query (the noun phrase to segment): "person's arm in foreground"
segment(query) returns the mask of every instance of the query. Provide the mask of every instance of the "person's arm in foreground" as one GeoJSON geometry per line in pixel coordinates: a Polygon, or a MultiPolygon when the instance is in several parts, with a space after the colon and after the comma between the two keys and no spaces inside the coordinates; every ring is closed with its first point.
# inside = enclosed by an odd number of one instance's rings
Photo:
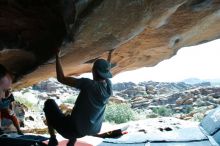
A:
{"type": "Polygon", "coordinates": [[[56,54],[56,67],[57,79],[60,83],[74,87],[76,86],[76,78],[70,77],[66,77],[64,74],[62,67],[61,62],[59,58],[59,50],[56,54]]]}

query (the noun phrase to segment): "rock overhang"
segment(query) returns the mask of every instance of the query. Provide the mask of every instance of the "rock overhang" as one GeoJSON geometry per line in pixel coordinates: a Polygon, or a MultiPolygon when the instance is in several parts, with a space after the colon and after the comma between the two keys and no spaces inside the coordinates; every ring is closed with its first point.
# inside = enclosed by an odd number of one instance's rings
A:
{"type": "Polygon", "coordinates": [[[54,49],[59,47],[62,51],[62,61],[66,75],[76,75],[90,71],[93,62],[95,58],[106,58],[108,51],[114,49],[112,60],[116,65],[112,70],[114,74],[124,71],[130,70],[146,66],[152,66],[174,55],[181,47],[194,45],[219,38],[220,34],[220,2],[217,0],[179,0],[175,1],[167,0],[131,0],[127,1],[121,0],[76,0],[75,2],[67,0],[39,0],[41,1],[32,0],[28,2],[21,0],[4,0],[0,2],[1,11],[0,9],[0,63],[6,65],[18,77],[18,81],[13,85],[18,88],[30,85],[55,75],[54,58],[54,49]]]}

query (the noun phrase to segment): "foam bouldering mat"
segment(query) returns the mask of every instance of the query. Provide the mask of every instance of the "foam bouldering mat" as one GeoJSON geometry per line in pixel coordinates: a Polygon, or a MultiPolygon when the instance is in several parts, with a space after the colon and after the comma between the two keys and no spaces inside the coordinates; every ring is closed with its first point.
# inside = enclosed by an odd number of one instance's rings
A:
{"type": "Polygon", "coordinates": [[[215,133],[212,137],[216,143],[218,143],[220,146],[220,129],[219,131],[215,133]]]}
{"type": "Polygon", "coordinates": [[[206,140],[208,139],[206,135],[203,134],[199,127],[193,127],[191,128],[187,128],[170,131],[164,132],[157,131],[148,133],[139,132],[131,133],[126,134],[118,138],[106,138],[103,140],[104,142],[113,143],[122,143],[126,144],[126,143],[130,144],[135,143],[145,143],[149,141],[151,142],[155,141],[160,142],[160,141],[167,142],[182,142],[195,141],[206,140]]]}
{"type": "Polygon", "coordinates": [[[213,135],[218,131],[220,130],[220,105],[218,108],[214,109],[210,112],[209,113],[202,121],[200,124],[201,127],[206,131],[208,135],[213,135]]]}
{"type": "Polygon", "coordinates": [[[47,145],[44,143],[42,142],[48,140],[48,138],[42,136],[30,135],[14,136],[8,135],[4,135],[0,137],[0,146],[45,146],[47,145]]]}
{"type": "Polygon", "coordinates": [[[214,109],[208,113],[208,115],[204,118],[200,124],[200,126],[203,132],[208,136],[209,140],[216,144],[216,145],[220,145],[220,106],[215,109],[214,109]]]}
{"type": "Polygon", "coordinates": [[[188,142],[159,142],[146,144],[145,146],[213,146],[209,141],[205,140],[204,141],[200,141],[188,142]]]}
{"type": "Polygon", "coordinates": [[[152,143],[148,142],[150,143],[134,144],[120,144],[106,143],[102,143],[96,146],[214,146],[212,145],[211,145],[209,141],[198,141],[196,142],[164,142],[152,143]]]}

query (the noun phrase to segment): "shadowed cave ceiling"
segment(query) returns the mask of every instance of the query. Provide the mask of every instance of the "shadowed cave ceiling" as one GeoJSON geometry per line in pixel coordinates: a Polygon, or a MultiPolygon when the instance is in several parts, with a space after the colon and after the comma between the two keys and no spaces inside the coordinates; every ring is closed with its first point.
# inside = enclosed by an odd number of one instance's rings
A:
{"type": "Polygon", "coordinates": [[[66,75],[78,75],[90,71],[95,58],[107,58],[108,51],[114,49],[112,56],[112,62],[116,66],[111,70],[114,74],[142,67],[148,67],[153,66],[165,59],[172,57],[182,47],[195,45],[213,40],[220,37],[220,0],[123,0],[27,0],[0,0],[0,63],[6,66],[16,76],[15,88],[20,88],[28,86],[51,77],[55,76],[54,53],[57,47],[62,50],[62,55],[61,59],[66,75]]]}

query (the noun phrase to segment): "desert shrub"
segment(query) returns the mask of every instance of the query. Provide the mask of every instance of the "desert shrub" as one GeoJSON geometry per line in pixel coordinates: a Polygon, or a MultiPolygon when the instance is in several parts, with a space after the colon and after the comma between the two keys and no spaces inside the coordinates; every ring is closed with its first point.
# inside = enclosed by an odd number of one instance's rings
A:
{"type": "Polygon", "coordinates": [[[77,96],[73,96],[75,95],[71,96],[64,100],[63,103],[75,104],[74,103],[76,102],[77,96]]]}
{"type": "Polygon", "coordinates": [[[204,116],[205,115],[201,113],[198,113],[194,114],[194,115],[192,119],[194,121],[201,122],[203,120],[204,116]]]}
{"type": "Polygon", "coordinates": [[[15,100],[21,104],[25,105],[28,109],[35,111],[38,111],[39,109],[39,107],[31,102],[27,99],[22,97],[17,97],[15,100]]]}
{"type": "Polygon", "coordinates": [[[188,114],[193,111],[193,107],[192,106],[188,106],[187,108],[186,106],[185,113],[188,114]]]}
{"type": "Polygon", "coordinates": [[[146,118],[157,118],[158,116],[158,115],[154,113],[155,114],[151,113],[153,114],[146,115],[146,118]]]}
{"type": "Polygon", "coordinates": [[[124,104],[126,103],[118,104],[112,103],[107,105],[105,113],[104,120],[109,122],[113,122],[117,124],[123,123],[134,120],[135,118],[135,113],[132,109],[130,105],[131,104],[124,104]]]}
{"type": "Polygon", "coordinates": [[[152,109],[153,112],[158,115],[161,116],[165,117],[170,116],[173,114],[172,109],[162,106],[160,107],[156,107],[152,109]]]}

